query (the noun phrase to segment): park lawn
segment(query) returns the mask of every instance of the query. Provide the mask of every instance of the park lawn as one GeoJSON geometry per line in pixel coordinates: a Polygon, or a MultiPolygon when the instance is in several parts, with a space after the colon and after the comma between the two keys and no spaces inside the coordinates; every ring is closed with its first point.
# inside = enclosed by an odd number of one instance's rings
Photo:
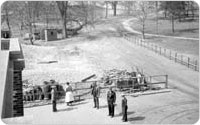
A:
{"type": "MultiPolygon", "coordinates": [[[[148,33],[153,34],[157,34],[157,31],[160,35],[177,36],[184,37],[195,38],[199,38],[199,22],[198,20],[185,22],[178,22],[177,19],[174,23],[174,27],[175,31],[173,34],[172,29],[172,25],[170,20],[160,19],[158,21],[158,32],[156,26],[156,22],[155,18],[148,18],[145,23],[145,32],[148,33]]],[[[142,26],[137,20],[133,20],[131,23],[133,29],[137,30],[138,31],[142,31],[142,26]]]]}
{"type": "Polygon", "coordinates": [[[199,41],[197,40],[190,40],[182,39],[166,38],[150,36],[146,36],[146,40],[149,42],[154,43],[164,48],[169,49],[184,55],[187,56],[191,57],[195,59],[199,58],[199,41]]]}

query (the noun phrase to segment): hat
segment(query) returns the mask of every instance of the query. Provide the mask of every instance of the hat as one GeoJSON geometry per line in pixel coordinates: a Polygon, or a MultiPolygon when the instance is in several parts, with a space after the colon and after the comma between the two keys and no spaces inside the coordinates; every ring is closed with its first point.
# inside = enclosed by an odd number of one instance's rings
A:
{"type": "Polygon", "coordinates": [[[125,94],[121,94],[122,97],[125,97],[125,94]]]}
{"type": "Polygon", "coordinates": [[[52,86],[50,87],[52,88],[56,88],[56,86],[54,85],[52,86]]]}
{"type": "Polygon", "coordinates": [[[51,79],[50,82],[55,82],[55,80],[53,79],[51,79]]]}

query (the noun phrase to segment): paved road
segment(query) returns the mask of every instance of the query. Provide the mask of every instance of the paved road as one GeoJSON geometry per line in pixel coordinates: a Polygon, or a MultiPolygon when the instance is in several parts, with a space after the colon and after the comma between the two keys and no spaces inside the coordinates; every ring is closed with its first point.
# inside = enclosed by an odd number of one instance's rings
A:
{"type": "Polygon", "coordinates": [[[126,124],[131,124],[128,122],[123,122],[121,121],[121,117],[122,117],[119,111],[115,111],[116,116],[112,118],[108,116],[108,111],[106,102],[104,99],[100,99],[100,109],[98,110],[95,108],[93,108],[93,102],[91,98],[87,100],[75,103],[73,107],[67,107],[65,103],[59,104],[57,106],[58,112],[52,112],[52,106],[50,105],[42,106],[31,108],[25,108],[25,116],[17,119],[8,119],[4,121],[7,123],[13,123],[40,124],[94,124],[126,124]]]}

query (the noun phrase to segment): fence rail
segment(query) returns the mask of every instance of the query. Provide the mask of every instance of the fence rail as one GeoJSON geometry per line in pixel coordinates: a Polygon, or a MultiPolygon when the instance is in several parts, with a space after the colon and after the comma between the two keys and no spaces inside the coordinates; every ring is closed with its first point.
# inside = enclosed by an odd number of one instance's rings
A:
{"type": "MultiPolygon", "coordinates": [[[[143,86],[149,86],[150,90],[151,90],[153,85],[161,84],[164,85],[164,88],[168,88],[168,75],[156,75],[152,76],[146,76],[141,78],[144,78],[146,81],[146,83],[140,84],[135,84],[135,80],[139,78],[135,77],[129,78],[115,78],[109,79],[113,84],[112,83],[112,87],[116,88],[120,90],[122,89],[117,85],[118,80],[119,81],[123,81],[124,83],[122,87],[124,88],[128,88],[130,90],[137,90],[137,88],[139,88],[143,86]],[[132,83],[130,87],[128,83],[130,81],[131,81],[132,81],[133,85],[132,83]]],[[[77,98],[76,98],[77,96],[79,101],[80,99],[80,98],[84,99],[93,97],[89,94],[91,93],[91,89],[89,85],[91,85],[92,82],[100,82],[104,83],[106,81],[99,80],[95,81],[77,82],[71,83],[75,88],[73,89],[74,97],[75,101],[77,98]],[[79,84],[83,84],[88,86],[85,87],[80,87],[83,86],[79,84]]],[[[50,98],[51,100],[51,93],[50,91],[46,93],[40,91],[40,92],[24,94],[24,107],[31,107],[31,102],[34,106],[35,103],[45,102],[46,104],[50,104],[51,103],[50,98]],[[47,97],[46,99],[44,98],[47,97]]],[[[60,101],[64,99],[65,95],[65,91],[57,91],[58,97],[58,101],[60,101]]],[[[107,86],[101,86],[101,92],[105,94],[106,92],[105,90],[109,88],[111,86],[109,85],[107,86]]],[[[44,105],[44,103],[41,104],[38,105],[44,105]]],[[[42,84],[41,88],[44,87],[42,84]]],[[[56,84],[59,85],[63,85],[61,84],[56,84]]]]}
{"type": "Polygon", "coordinates": [[[173,51],[169,49],[164,48],[153,43],[150,43],[143,40],[142,39],[135,36],[130,35],[130,34],[125,33],[123,34],[122,34],[124,39],[125,39],[130,42],[142,47],[146,48],[154,52],[167,58],[176,62],[177,63],[187,66],[187,67],[192,69],[196,71],[199,71],[199,63],[198,59],[194,59],[183,55],[177,52],[173,51]]]}

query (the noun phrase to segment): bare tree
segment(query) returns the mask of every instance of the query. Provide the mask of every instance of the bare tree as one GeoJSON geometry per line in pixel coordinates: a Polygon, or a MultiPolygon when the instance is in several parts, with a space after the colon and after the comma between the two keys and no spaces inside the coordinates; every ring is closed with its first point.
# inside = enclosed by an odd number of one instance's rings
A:
{"type": "Polygon", "coordinates": [[[113,15],[116,16],[117,14],[117,7],[118,1],[112,1],[113,11],[113,15]]]}
{"type": "Polygon", "coordinates": [[[9,2],[8,1],[3,4],[3,9],[2,7],[3,11],[2,9],[3,15],[2,13],[3,17],[3,18],[1,22],[2,23],[3,23],[5,19],[9,32],[11,32],[10,19],[9,15],[13,12],[9,10],[12,10],[10,6],[9,7],[9,2]]]}
{"type": "Polygon", "coordinates": [[[152,10],[153,7],[152,2],[148,1],[138,1],[137,4],[136,13],[137,11],[137,16],[136,16],[139,21],[139,24],[143,25],[142,26],[142,36],[144,40],[145,38],[145,25],[147,18],[148,14],[153,11],[152,10]]]}
{"type": "Polygon", "coordinates": [[[105,1],[106,7],[106,14],[105,18],[109,17],[108,16],[108,3],[109,2],[105,1]]]}
{"type": "Polygon", "coordinates": [[[156,32],[158,35],[158,1],[155,1],[155,7],[156,19],[156,32]]]}
{"type": "Polygon", "coordinates": [[[63,27],[62,25],[63,29],[62,30],[63,38],[67,38],[67,36],[68,38],[66,25],[67,21],[67,13],[68,5],[68,1],[56,1],[57,5],[61,15],[62,23],[63,27]]]}

